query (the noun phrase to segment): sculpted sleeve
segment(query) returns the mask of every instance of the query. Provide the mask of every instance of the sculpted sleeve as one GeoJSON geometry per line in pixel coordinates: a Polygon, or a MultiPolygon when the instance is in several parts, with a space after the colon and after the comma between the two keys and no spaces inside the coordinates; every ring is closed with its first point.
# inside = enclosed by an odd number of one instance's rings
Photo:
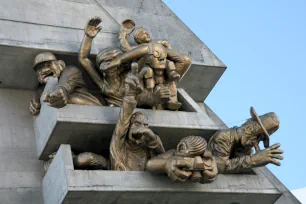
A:
{"type": "Polygon", "coordinates": [[[234,158],[230,158],[232,152],[234,147],[234,134],[232,134],[233,129],[227,129],[229,130],[225,130],[219,131],[213,135],[209,142],[208,147],[209,149],[216,158],[219,173],[223,173],[238,172],[242,169],[250,168],[250,156],[247,155],[239,157],[234,158]]]}
{"type": "Polygon", "coordinates": [[[77,67],[73,66],[67,66],[64,70],[59,80],[59,84],[58,85],[65,88],[70,95],[76,88],[78,88],[85,87],[85,83],[83,79],[82,73],[77,67]]]}
{"type": "Polygon", "coordinates": [[[112,137],[110,150],[112,163],[112,168],[113,170],[117,163],[121,161],[120,154],[121,156],[120,151],[124,142],[126,133],[127,133],[130,124],[130,120],[132,116],[133,112],[136,107],[137,102],[135,99],[127,98],[129,97],[124,97],[123,102],[123,104],[120,110],[120,112],[119,119],[117,123],[114,131],[112,137]]]}

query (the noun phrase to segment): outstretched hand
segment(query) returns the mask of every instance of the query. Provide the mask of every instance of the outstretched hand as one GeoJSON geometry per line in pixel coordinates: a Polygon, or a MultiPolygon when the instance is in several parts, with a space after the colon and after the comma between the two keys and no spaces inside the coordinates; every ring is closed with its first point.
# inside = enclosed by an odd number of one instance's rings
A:
{"type": "Polygon", "coordinates": [[[251,161],[252,167],[257,167],[266,165],[270,163],[276,165],[276,166],[280,166],[281,165],[279,161],[277,160],[283,160],[283,156],[281,155],[285,151],[278,149],[280,146],[280,144],[275,144],[263,150],[258,151],[258,152],[251,157],[251,161]]]}
{"type": "Polygon", "coordinates": [[[68,94],[65,88],[61,87],[57,87],[54,91],[50,91],[43,96],[43,101],[48,103],[49,106],[57,108],[61,108],[68,104],[68,94]]]}
{"type": "Polygon", "coordinates": [[[189,158],[175,157],[170,157],[172,158],[169,158],[166,164],[165,169],[168,176],[172,181],[177,182],[184,182],[193,174],[191,173],[193,172],[189,171],[183,169],[190,169],[192,166],[192,161],[188,161],[193,159],[189,158]]]}
{"type": "Polygon", "coordinates": [[[143,90],[140,84],[138,76],[138,64],[134,62],[131,66],[132,66],[132,70],[127,76],[125,80],[125,95],[128,96],[135,96],[143,90]]]}
{"type": "Polygon", "coordinates": [[[89,20],[86,25],[85,28],[85,33],[88,37],[93,38],[99,33],[102,28],[101,26],[98,26],[102,21],[100,17],[94,17],[90,19],[89,20]]]}

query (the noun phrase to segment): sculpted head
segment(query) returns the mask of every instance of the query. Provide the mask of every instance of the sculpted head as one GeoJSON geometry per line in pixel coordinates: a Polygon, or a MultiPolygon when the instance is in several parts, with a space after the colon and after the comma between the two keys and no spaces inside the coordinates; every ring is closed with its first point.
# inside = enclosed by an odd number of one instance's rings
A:
{"type": "Polygon", "coordinates": [[[142,28],[138,28],[135,32],[134,35],[134,39],[137,44],[149,43],[151,41],[151,37],[149,33],[145,28],[141,27],[142,28]]]}
{"type": "MultiPolygon", "coordinates": [[[[245,147],[252,147],[256,144],[257,144],[261,141],[263,141],[266,148],[269,146],[269,141],[267,141],[263,128],[261,126],[258,121],[253,118],[252,118],[250,119],[249,119],[239,128],[243,134],[242,138],[241,139],[241,145],[245,147]]],[[[272,135],[279,127],[280,122],[276,114],[272,112],[259,116],[259,118],[264,128],[265,128],[269,135],[272,135]]]]}
{"type": "Polygon", "coordinates": [[[131,118],[130,125],[128,133],[128,136],[130,140],[135,142],[137,141],[135,140],[140,141],[142,135],[137,135],[138,130],[142,129],[147,128],[149,127],[148,122],[148,120],[146,116],[141,112],[134,112],[131,118]]]}
{"type": "Polygon", "coordinates": [[[65,64],[62,60],[57,60],[55,56],[52,53],[48,52],[44,52],[39,54],[35,57],[33,68],[36,71],[38,80],[41,84],[46,84],[48,80],[49,77],[55,77],[59,78],[64,69],[66,65],[65,64]]]}
{"type": "Polygon", "coordinates": [[[120,74],[120,70],[116,67],[107,69],[108,66],[111,62],[114,59],[119,55],[123,53],[118,49],[107,48],[97,54],[96,59],[97,66],[98,66],[101,73],[107,77],[118,77],[120,74]]]}
{"type": "Polygon", "coordinates": [[[199,136],[189,136],[182,139],[181,140],[177,146],[176,154],[179,156],[190,157],[200,156],[204,154],[204,153],[207,148],[207,143],[205,139],[199,136]]]}

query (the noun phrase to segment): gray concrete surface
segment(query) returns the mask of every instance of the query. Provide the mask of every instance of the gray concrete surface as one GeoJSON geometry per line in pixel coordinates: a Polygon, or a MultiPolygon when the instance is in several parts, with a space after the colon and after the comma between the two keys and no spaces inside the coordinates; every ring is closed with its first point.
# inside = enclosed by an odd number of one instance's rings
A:
{"type": "Polygon", "coordinates": [[[157,175],[146,172],[131,172],[109,171],[88,171],[74,170],[72,160],[70,145],[62,145],[43,180],[43,184],[44,200],[45,204],[73,203],[74,204],[96,204],[100,203],[109,204],[113,203],[120,204],[136,204],[140,203],[161,204],[165,203],[170,204],[216,204],[214,203],[223,204],[237,203],[244,204],[271,204],[280,197],[280,193],[275,186],[258,171],[256,175],[219,175],[217,179],[211,184],[206,185],[191,183],[173,183],[164,175],[157,175]]]}
{"type": "Polygon", "coordinates": [[[0,8],[3,8],[0,17],[0,69],[4,75],[0,75],[0,88],[4,87],[24,89],[35,89],[37,82],[35,79],[35,74],[31,69],[33,60],[36,54],[42,51],[52,51],[64,58],[74,56],[73,64],[78,64],[76,56],[83,36],[83,28],[88,18],[92,16],[101,16],[103,20],[103,29],[99,35],[95,39],[92,53],[97,54],[99,50],[109,47],[118,46],[116,37],[119,30],[119,23],[126,18],[130,18],[134,19],[137,25],[146,27],[152,34],[153,38],[167,40],[172,44],[173,48],[192,57],[193,63],[190,71],[180,83],[180,87],[184,88],[197,101],[201,101],[205,99],[223,73],[226,67],[170,10],[166,5],[159,0],[152,0],[148,1],[138,0],[127,1],[121,0],[29,0],[4,0],[0,2],[0,8]]]}
{"type": "MultiPolygon", "coordinates": [[[[60,109],[53,108],[43,103],[40,114],[34,120],[34,126],[36,138],[37,150],[38,158],[42,160],[46,160],[50,154],[56,151],[61,144],[70,144],[74,152],[80,152],[89,151],[100,154],[104,151],[108,151],[111,137],[118,119],[120,108],[76,105],[68,105],[60,109]]],[[[166,149],[175,148],[181,138],[190,135],[201,135],[208,139],[218,128],[214,123],[188,95],[183,89],[178,89],[178,99],[182,102],[184,111],[156,111],[145,109],[135,109],[144,112],[148,118],[151,129],[160,136],[166,149]]]]}
{"type": "Polygon", "coordinates": [[[37,160],[36,153],[35,136],[33,126],[33,121],[32,117],[29,113],[28,106],[33,92],[9,89],[0,89],[0,204],[43,204],[41,188],[42,172],[42,162],[37,160]]]}

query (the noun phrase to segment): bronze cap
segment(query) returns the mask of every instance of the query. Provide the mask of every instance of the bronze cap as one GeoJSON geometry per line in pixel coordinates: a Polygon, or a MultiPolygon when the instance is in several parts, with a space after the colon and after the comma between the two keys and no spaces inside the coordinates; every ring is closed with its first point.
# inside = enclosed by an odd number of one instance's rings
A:
{"type": "Polygon", "coordinates": [[[35,57],[33,68],[35,70],[36,70],[39,64],[40,65],[42,63],[49,61],[55,61],[57,60],[54,54],[53,54],[49,52],[43,52],[39,54],[35,57]]]}

